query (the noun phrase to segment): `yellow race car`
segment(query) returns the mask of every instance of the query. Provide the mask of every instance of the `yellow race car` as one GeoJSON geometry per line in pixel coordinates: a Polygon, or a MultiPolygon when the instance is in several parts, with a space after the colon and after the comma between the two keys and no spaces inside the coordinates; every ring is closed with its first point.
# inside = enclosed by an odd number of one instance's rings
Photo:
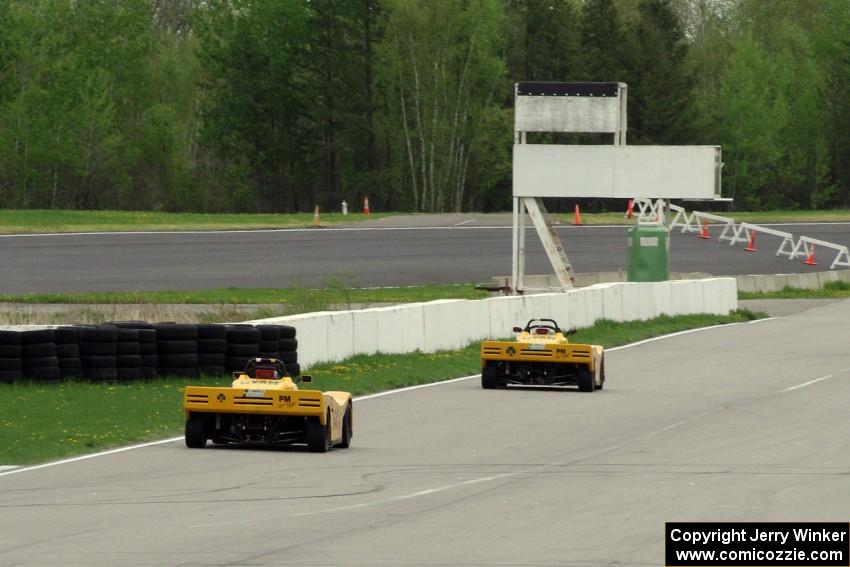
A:
{"type": "Polygon", "coordinates": [[[605,381],[604,358],[604,348],[599,345],[577,344],[570,343],[567,337],[575,333],[575,329],[564,330],[553,319],[531,319],[524,328],[514,326],[513,331],[517,333],[516,341],[482,341],[480,353],[482,369],[481,379],[483,388],[487,389],[517,385],[550,386],[577,386],[580,391],[587,392],[602,389],[605,381]]]}
{"type": "MultiPolygon", "coordinates": [[[[235,373],[232,387],[211,387],[189,386],[184,389],[183,406],[185,417],[185,444],[191,448],[204,448],[209,439],[218,444],[275,445],[306,444],[310,452],[325,452],[331,447],[349,448],[353,433],[353,404],[350,392],[301,390],[289,375],[284,364],[276,359],[257,358],[249,360],[244,371],[235,373]]],[[[312,383],[312,376],[301,375],[299,383],[312,383]]]]}

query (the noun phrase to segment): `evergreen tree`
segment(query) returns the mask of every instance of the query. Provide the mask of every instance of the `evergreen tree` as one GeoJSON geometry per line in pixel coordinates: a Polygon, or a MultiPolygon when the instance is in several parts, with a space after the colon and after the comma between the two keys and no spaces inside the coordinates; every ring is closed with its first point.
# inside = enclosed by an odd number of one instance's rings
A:
{"type": "Polygon", "coordinates": [[[690,126],[693,120],[689,105],[693,80],[686,68],[687,46],[678,17],[671,7],[670,0],[641,0],[638,11],[639,17],[628,33],[627,82],[629,86],[628,97],[629,143],[658,144],[681,144],[692,143],[690,126]]]}

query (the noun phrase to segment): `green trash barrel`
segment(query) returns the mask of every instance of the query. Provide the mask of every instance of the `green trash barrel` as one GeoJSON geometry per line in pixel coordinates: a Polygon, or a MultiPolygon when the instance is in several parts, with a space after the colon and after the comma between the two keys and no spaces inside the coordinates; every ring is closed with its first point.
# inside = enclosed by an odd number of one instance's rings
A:
{"type": "Polygon", "coordinates": [[[669,273],[669,231],[665,226],[655,225],[636,225],[628,230],[628,281],[635,282],[641,282],[664,281],[668,279],[669,273]]]}

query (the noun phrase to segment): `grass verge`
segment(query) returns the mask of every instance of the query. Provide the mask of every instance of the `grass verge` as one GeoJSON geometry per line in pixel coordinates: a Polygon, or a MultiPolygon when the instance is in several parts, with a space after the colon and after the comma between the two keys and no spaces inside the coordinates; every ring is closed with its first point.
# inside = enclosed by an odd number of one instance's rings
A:
{"type": "MultiPolygon", "coordinates": [[[[216,214],[125,211],[30,210],[0,209],[0,234],[13,234],[82,232],[198,230],[241,230],[298,228],[311,227],[313,222],[313,213],[271,214],[216,214]]],[[[320,226],[330,226],[367,220],[366,216],[360,213],[345,215],[338,213],[320,213],[320,226]]],[[[396,213],[374,213],[368,219],[375,219],[389,216],[396,213]]]]}
{"type": "Polygon", "coordinates": [[[833,281],[831,282],[826,282],[822,288],[816,289],[804,289],[787,286],[778,291],[770,292],[738,292],[738,299],[811,299],[834,298],[841,298],[850,297],[850,283],[842,281],[833,281]]]}
{"type": "MultiPolygon", "coordinates": [[[[182,388],[188,384],[229,385],[229,377],[200,379],[162,378],[150,381],[121,384],[98,384],[85,382],[0,384],[0,407],[4,408],[0,418],[0,464],[24,465],[101,450],[112,447],[164,438],[182,433],[183,419],[181,402],[182,388]]],[[[357,356],[341,362],[316,365],[309,370],[314,377],[314,388],[324,390],[344,390],[360,395],[473,374],[480,370],[478,342],[460,350],[396,355],[357,356]]],[[[601,344],[609,348],[656,336],[695,328],[756,319],[763,315],[740,309],[726,316],[704,315],[661,317],[647,321],[619,323],[603,320],[588,328],[582,329],[571,339],[575,342],[601,344]]],[[[612,387],[616,388],[616,376],[609,376],[612,387]]]]}
{"type": "Polygon", "coordinates": [[[298,286],[287,288],[225,288],[190,291],[151,291],[24,294],[18,295],[2,294],[0,301],[7,302],[42,304],[56,303],[75,304],[220,304],[228,305],[245,304],[277,304],[288,305],[294,308],[312,310],[322,310],[331,305],[421,302],[439,299],[480,299],[488,296],[488,292],[474,289],[474,284],[452,284],[397,287],[363,288],[350,287],[342,278],[331,278],[320,288],[309,288],[298,286]]]}

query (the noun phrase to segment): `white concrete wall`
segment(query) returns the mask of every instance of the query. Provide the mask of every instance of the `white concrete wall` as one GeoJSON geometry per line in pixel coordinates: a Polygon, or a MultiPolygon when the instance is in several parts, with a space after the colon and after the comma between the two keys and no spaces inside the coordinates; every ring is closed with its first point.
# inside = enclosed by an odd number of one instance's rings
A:
{"type": "Polygon", "coordinates": [[[471,342],[489,338],[510,337],[512,326],[523,326],[531,318],[553,318],[563,327],[586,327],[603,318],[618,321],[649,319],[662,314],[674,315],[703,313],[724,314],[737,308],[737,287],[735,278],[713,278],[704,280],[684,280],[643,283],[604,283],[565,292],[511,297],[496,297],[479,300],[444,300],[361,310],[304,314],[253,321],[248,323],[272,323],[296,326],[299,343],[299,360],[303,369],[320,362],[339,361],[357,354],[427,352],[462,348],[471,342]]]}

